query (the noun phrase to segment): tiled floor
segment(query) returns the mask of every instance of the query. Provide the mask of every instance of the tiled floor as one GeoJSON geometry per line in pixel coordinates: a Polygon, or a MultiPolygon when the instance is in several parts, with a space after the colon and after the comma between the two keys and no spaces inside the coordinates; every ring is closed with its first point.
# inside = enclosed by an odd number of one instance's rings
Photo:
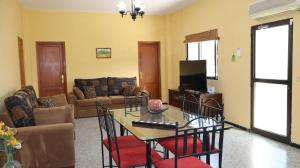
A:
{"type": "MultiPolygon", "coordinates": [[[[224,147],[223,168],[300,168],[300,150],[281,143],[276,142],[260,136],[236,129],[232,129],[225,132],[224,147]]],[[[100,135],[98,122],[97,118],[88,118],[84,119],[80,119],[76,120],[76,168],[100,168],[102,164],[101,155],[100,135]]],[[[218,168],[217,155],[212,157],[212,167],[218,168]]],[[[107,159],[107,154],[105,158],[107,159]]]]}

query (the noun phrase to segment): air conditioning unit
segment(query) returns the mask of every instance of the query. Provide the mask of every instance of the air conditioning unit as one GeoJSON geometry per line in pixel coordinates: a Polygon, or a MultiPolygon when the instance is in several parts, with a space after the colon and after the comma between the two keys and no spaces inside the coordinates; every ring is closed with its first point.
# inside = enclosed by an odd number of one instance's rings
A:
{"type": "Polygon", "coordinates": [[[300,0],[260,0],[250,5],[249,9],[249,13],[252,18],[257,19],[273,15],[289,11],[299,10],[300,8],[300,0]]]}

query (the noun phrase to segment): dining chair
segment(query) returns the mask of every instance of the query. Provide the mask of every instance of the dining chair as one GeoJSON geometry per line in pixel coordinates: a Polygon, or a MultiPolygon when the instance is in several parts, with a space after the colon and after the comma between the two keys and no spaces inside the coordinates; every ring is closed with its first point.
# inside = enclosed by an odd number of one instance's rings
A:
{"type": "Polygon", "coordinates": [[[193,94],[187,94],[183,96],[182,105],[182,106],[181,110],[186,113],[190,114],[190,113],[199,115],[200,109],[200,103],[199,98],[198,98],[193,94]]]}
{"type": "MultiPolygon", "coordinates": [[[[173,138],[174,149],[174,153],[175,157],[170,159],[166,159],[155,163],[155,168],[184,168],[188,166],[190,168],[211,168],[210,163],[210,155],[218,152],[217,148],[222,148],[223,142],[224,125],[216,120],[212,118],[202,117],[204,116],[198,116],[198,117],[188,122],[185,126],[181,127],[178,126],[178,122],[172,129],[174,130],[175,138],[173,138]],[[193,122],[197,120],[206,122],[193,127],[187,127],[193,122]],[[197,158],[202,155],[206,156],[206,163],[205,163],[197,158]],[[191,143],[187,138],[192,137],[191,143]],[[183,137],[183,142],[180,141],[181,137],[183,137]],[[182,150],[180,150],[182,144],[183,146],[182,150]],[[199,144],[202,146],[199,149],[199,144]],[[202,139],[202,142],[199,140],[202,139]],[[219,134],[219,136],[216,135],[219,134]]],[[[171,126],[168,127],[171,128],[171,126]]]]}
{"type": "Polygon", "coordinates": [[[143,96],[125,96],[124,99],[124,103],[125,115],[130,114],[130,112],[132,112],[141,111],[142,109],[143,108],[147,106],[149,98],[149,96],[145,94],[141,95],[143,96]]]}
{"type": "Polygon", "coordinates": [[[224,105],[220,103],[220,102],[215,99],[211,98],[207,98],[209,99],[201,99],[200,108],[200,113],[198,113],[202,116],[212,117],[220,121],[224,120],[224,105]]]}
{"type": "MultiPolygon", "coordinates": [[[[193,94],[185,94],[182,98],[182,105],[181,109],[183,112],[183,116],[186,120],[190,120],[198,116],[200,112],[200,102],[198,98],[193,94]]],[[[169,144],[173,142],[174,142],[174,138],[166,138],[168,139],[163,139],[158,141],[158,142],[162,147],[163,145],[163,151],[165,159],[168,158],[169,158],[169,151],[170,149],[173,154],[174,150],[174,145],[172,148],[172,145],[167,145],[169,144]]],[[[188,141],[191,142],[192,138],[190,137],[189,136],[188,141]]],[[[178,138],[181,139],[178,141],[182,142],[182,137],[178,138]]],[[[178,150],[181,151],[182,151],[182,147],[178,150]]],[[[182,144],[181,142],[180,144],[182,144]]]]}
{"type": "MultiPolygon", "coordinates": [[[[127,136],[117,137],[114,122],[114,118],[107,108],[104,107],[97,103],[97,107],[98,119],[100,128],[102,145],[102,158],[103,162],[101,166],[106,167],[130,168],[135,167],[142,166],[146,165],[146,147],[145,143],[137,139],[133,136],[127,136]],[[109,164],[107,167],[104,163],[104,156],[103,145],[108,149],[109,155],[109,164]],[[107,139],[104,140],[104,135],[101,129],[105,130],[107,139]],[[116,164],[116,166],[113,165],[113,160],[116,164]]],[[[151,155],[153,162],[161,160],[161,158],[158,153],[152,150],[151,155]]]]}
{"type": "MultiPolygon", "coordinates": [[[[215,106],[213,106],[215,102],[212,98],[201,103],[199,110],[201,109],[201,111],[199,111],[199,115],[191,115],[185,112],[184,113],[186,119],[190,121],[194,121],[196,119],[194,118],[203,117],[209,117],[213,118],[219,122],[224,128],[224,121],[223,112],[224,110],[223,105],[215,106]],[[213,113],[218,115],[207,115],[213,113]]],[[[193,136],[189,136],[185,139],[183,136],[179,136],[178,139],[178,154],[180,155],[184,155],[184,144],[186,140],[187,146],[187,153],[191,155],[194,143],[194,139],[193,136]]],[[[169,151],[173,153],[174,155],[175,151],[175,145],[174,138],[167,138],[165,139],[159,140],[159,144],[164,148],[164,152],[165,158],[169,158],[169,151]]],[[[222,162],[222,154],[223,144],[220,144],[220,148],[216,149],[216,151],[219,155],[219,167],[221,168],[222,162]]],[[[200,138],[198,142],[197,140],[197,150],[200,154],[202,151],[202,141],[200,138]]],[[[222,135],[218,135],[223,137],[223,133],[222,131],[222,135]]],[[[208,158],[209,160],[209,155],[208,158]]]]}

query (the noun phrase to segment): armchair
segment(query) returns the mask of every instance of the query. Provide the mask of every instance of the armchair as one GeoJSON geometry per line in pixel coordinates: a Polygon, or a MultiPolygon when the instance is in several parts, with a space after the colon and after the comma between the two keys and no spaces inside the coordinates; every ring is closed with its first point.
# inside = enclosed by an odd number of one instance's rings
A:
{"type": "MultiPolygon", "coordinates": [[[[4,122],[8,126],[17,128],[16,138],[22,141],[22,148],[16,152],[15,159],[19,161],[24,168],[57,168],[74,167],[75,163],[75,156],[74,141],[75,137],[74,130],[74,106],[70,104],[64,103],[65,95],[54,96],[54,103],[58,106],[45,107],[36,102],[37,98],[35,97],[34,90],[31,95],[24,91],[24,87],[21,90],[17,91],[14,95],[7,98],[5,102],[8,112],[2,112],[0,115],[0,120],[4,122]]],[[[28,87],[32,90],[32,87],[28,87]]]]}

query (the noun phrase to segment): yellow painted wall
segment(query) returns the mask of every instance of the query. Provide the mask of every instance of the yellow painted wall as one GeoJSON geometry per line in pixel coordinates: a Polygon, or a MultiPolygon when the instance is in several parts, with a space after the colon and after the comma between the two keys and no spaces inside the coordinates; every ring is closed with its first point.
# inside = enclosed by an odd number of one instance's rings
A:
{"type": "Polygon", "coordinates": [[[1,103],[0,108],[0,112],[4,111],[3,110],[3,101],[6,96],[9,95],[20,87],[19,65],[18,48],[18,42],[17,38],[18,36],[22,37],[22,9],[18,1],[19,0],[0,0],[0,75],[1,79],[0,90],[0,101],[1,103]]]}
{"type": "Polygon", "coordinates": [[[221,0],[200,0],[189,6],[166,17],[166,25],[167,61],[168,63],[166,68],[169,75],[169,88],[177,88],[179,81],[179,68],[178,61],[186,58],[186,48],[183,42],[185,36],[189,34],[197,33],[216,28],[218,29],[220,38],[219,49],[219,80],[215,81],[208,81],[209,85],[213,85],[217,87],[217,91],[222,92],[224,97],[225,110],[226,120],[230,121],[249,128],[250,126],[250,66],[251,62],[250,43],[250,30],[251,26],[267,22],[290,18],[294,18],[294,30],[293,65],[293,86],[292,125],[292,141],[299,144],[300,142],[300,122],[296,119],[300,118],[300,103],[296,103],[300,101],[300,81],[296,81],[300,74],[300,47],[297,46],[300,44],[300,12],[291,12],[259,20],[255,20],[251,19],[248,13],[248,9],[249,1],[243,0],[227,0],[226,2],[221,0]],[[242,56],[232,63],[230,57],[237,47],[242,49],[242,56]]]}
{"type": "Polygon", "coordinates": [[[37,69],[35,41],[65,41],[66,53],[66,61],[68,85],[68,90],[71,91],[75,78],[93,78],[110,76],[125,77],[138,76],[138,41],[161,41],[161,62],[162,94],[164,101],[167,95],[166,90],[166,83],[164,79],[166,75],[165,68],[165,54],[164,17],[146,15],[142,21],[139,17],[134,23],[129,16],[124,16],[123,20],[119,14],[91,13],[77,12],[45,11],[38,11],[26,9],[24,13],[24,32],[26,47],[26,54],[28,58],[26,62],[27,67],[26,74],[28,77],[28,83],[33,84],[37,90],[38,84],[37,69]],[[112,59],[96,59],[95,52],[96,48],[112,48],[112,59]]]}

